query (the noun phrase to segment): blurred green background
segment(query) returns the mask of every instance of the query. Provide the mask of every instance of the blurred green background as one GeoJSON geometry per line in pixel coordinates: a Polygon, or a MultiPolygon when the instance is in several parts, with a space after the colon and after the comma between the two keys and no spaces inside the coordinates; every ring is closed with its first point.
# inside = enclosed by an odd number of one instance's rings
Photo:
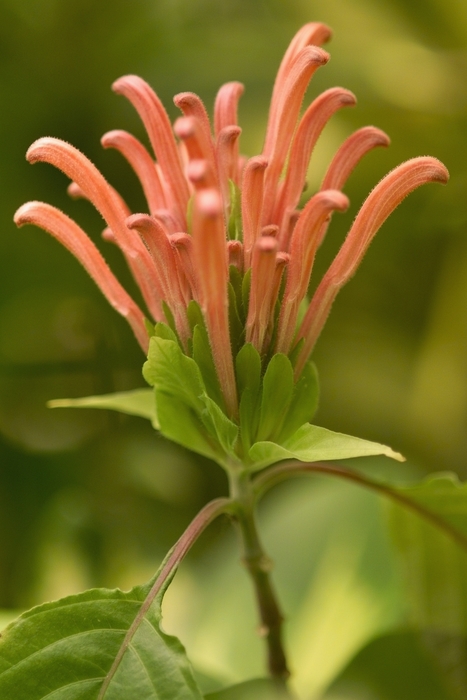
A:
{"type": "MultiPolygon", "coordinates": [[[[94,585],[127,587],[150,576],[165,552],[203,503],[227,489],[219,468],[163,441],[144,421],[96,411],[48,410],[46,400],[142,387],[142,356],[127,325],[111,310],[75,259],[44,233],[29,227],[16,231],[11,219],[16,208],[28,199],[42,199],[63,208],[86,228],[129,290],[133,283],[116,249],[98,241],[103,222],[87,203],[68,199],[65,178],[48,165],[29,166],[23,157],[32,140],[49,134],[70,141],[90,157],[137,212],[145,206],[135,177],[118,153],[103,151],[98,141],[105,131],[123,127],[144,139],[143,128],[129,104],[109,90],[111,82],[124,73],[139,73],[154,86],[174,120],[173,95],[186,89],[200,93],[210,110],[219,85],[233,79],[246,83],[240,109],[243,153],[260,153],[274,75],[290,39],[304,22],[320,19],[334,28],[330,63],[315,75],[308,98],[337,84],[356,92],[358,106],[335,115],[319,142],[309,176],[310,190],[320,182],[325,166],[343,139],[355,128],[373,123],[392,137],[392,147],[369,154],[347,184],[352,210],[335,218],[316,265],[314,280],[318,280],[336,251],[366,194],[387,171],[409,157],[428,154],[441,158],[452,174],[448,187],[426,186],[411,196],[382,228],[355,278],[340,295],[314,355],[323,385],[317,424],[389,444],[407,456],[406,474],[451,470],[467,478],[467,7],[464,0],[205,0],[67,0],[0,0],[0,188],[0,609],[18,609],[94,585]]],[[[306,491],[314,514],[274,530],[273,501],[268,502],[263,519],[278,566],[289,609],[318,600],[336,571],[356,571],[352,558],[369,557],[369,577],[379,572],[377,615],[366,579],[347,625],[351,642],[337,653],[336,669],[369,637],[396,618],[399,604],[390,603],[398,586],[380,555],[385,546],[374,497],[355,496],[353,488],[318,483],[306,491]],[[307,557],[324,542],[332,542],[307,568],[297,551],[294,565],[290,540],[305,528],[314,528],[307,557]],[[332,540],[328,513],[338,506],[343,525],[332,540]],[[368,545],[368,528],[380,539],[368,545]]],[[[256,665],[243,666],[232,646],[222,656],[215,630],[206,627],[203,645],[193,632],[202,616],[182,623],[182,611],[204,609],[206,567],[215,556],[220,562],[231,546],[225,522],[207,533],[176,587],[168,615],[205,666],[211,652],[220,654],[215,673],[226,676],[258,673],[256,665]]],[[[294,508],[304,489],[289,488],[278,496],[283,513],[294,508]]],[[[326,636],[336,610],[312,624],[326,636]]],[[[239,589],[249,591],[232,553],[239,589]]],[[[352,585],[336,595],[352,600],[352,585]]],[[[233,588],[219,577],[217,592],[233,588]]],[[[326,671],[318,653],[316,662],[326,683],[326,671]]],[[[373,468],[388,470],[376,459],[373,468]]]]}

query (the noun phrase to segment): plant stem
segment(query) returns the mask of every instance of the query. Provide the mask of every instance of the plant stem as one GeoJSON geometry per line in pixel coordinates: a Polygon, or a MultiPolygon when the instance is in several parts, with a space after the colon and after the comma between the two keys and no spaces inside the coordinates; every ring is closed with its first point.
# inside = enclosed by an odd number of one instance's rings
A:
{"type": "Polygon", "coordinates": [[[239,526],[243,547],[243,562],[251,577],[254,587],[260,620],[260,633],[264,638],[267,646],[268,664],[269,673],[273,679],[284,682],[290,675],[282,642],[282,626],[283,618],[270,577],[272,562],[265,553],[260,541],[255,518],[255,500],[251,487],[249,476],[242,474],[231,474],[231,497],[236,506],[235,518],[239,526]]]}

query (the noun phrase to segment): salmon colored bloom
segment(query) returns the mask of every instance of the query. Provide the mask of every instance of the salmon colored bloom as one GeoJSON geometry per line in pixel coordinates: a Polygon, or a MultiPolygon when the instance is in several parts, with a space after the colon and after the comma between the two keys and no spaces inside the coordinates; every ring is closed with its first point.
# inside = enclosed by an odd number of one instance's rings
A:
{"type": "Polygon", "coordinates": [[[240,128],[237,123],[237,106],[244,87],[235,81],[222,86],[215,101],[213,130],[201,98],[190,92],[181,93],[173,99],[183,114],[172,127],[165,109],[151,87],[138,76],[124,76],[115,82],[112,89],[132,102],[146,128],[153,154],[126,131],[111,131],[102,138],[103,147],[117,149],[130,164],[140,180],[147,201],[148,213],[132,215],[122,198],[83,154],[69,144],[54,138],[40,138],[27,151],[29,162],[45,161],[61,169],[71,180],[70,193],[90,200],[106,222],[104,236],[119,246],[141,291],[147,309],[143,312],[120,285],[94,244],[77,224],[53,206],[36,201],[23,205],[14,216],[18,225],[32,223],[50,232],[80,260],[114,308],[128,320],[145,354],[149,343],[145,315],[172,326],[186,355],[191,353],[192,327],[187,309],[193,301],[199,304],[207,331],[214,364],[228,417],[238,419],[238,403],[234,356],[243,343],[251,343],[266,361],[276,353],[293,354],[295,378],[299,377],[313,349],[338,291],[353,275],[377,230],[407,194],[427,181],[447,182],[447,169],[432,157],[415,158],[397,167],[380,182],[365,201],[340,250],[317,289],[301,323],[298,312],[307,292],[315,255],[334,211],[345,212],[349,201],[341,191],[355,165],[372,147],[389,145],[389,138],[376,127],[363,127],[348,138],[332,160],[319,191],[300,210],[299,206],[310,158],[321,131],[337,109],[356,104],[354,94],[342,88],[331,88],[316,98],[300,117],[303,96],[313,75],[330,57],[320,46],[330,38],[331,31],[323,24],[309,23],[300,30],[290,44],[279,69],[273,91],[263,153],[248,159],[239,154],[240,128]],[[236,288],[231,275],[240,283],[245,300],[243,314],[232,307],[236,288]]]}

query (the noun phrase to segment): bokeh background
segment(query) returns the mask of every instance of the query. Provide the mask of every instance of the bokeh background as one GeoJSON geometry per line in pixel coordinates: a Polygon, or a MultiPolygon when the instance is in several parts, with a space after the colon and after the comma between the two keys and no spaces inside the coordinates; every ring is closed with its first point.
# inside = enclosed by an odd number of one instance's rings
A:
{"type": "MultiPolygon", "coordinates": [[[[352,210],[335,220],[314,268],[317,281],[336,251],[366,194],[387,171],[407,158],[429,154],[441,158],[452,174],[448,187],[426,186],[407,199],[380,231],[354,280],[341,292],[315,353],[323,390],[317,424],[389,444],[409,458],[403,471],[373,459],[373,468],[397,478],[448,470],[467,478],[467,6],[464,0],[180,0],[0,0],[0,607],[7,612],[96,585],[128,587],[149,577],[170,545],[205,501],[226,491],[226,482],[218,467],[162,440],[144,421],[105,412],[46,409],[47,399],[109,392],[143,386],[141,353],[125,323],[113,312],[76,261],[44,232],[28,227],[16,231],[11,219],[16,208],[29,199],[44,199],[64,209],[85,227],[130,291],[134,286],[117,250],[99,240],[102,222],[87,203],[68,199],[65,176],[46,165],[29,166],[23,157],[29,144],[39,136],[52,135],[70,141],[90,157],[137,212],[145,207],[135,176],[117,153],[103,151],[98,140],[105,131],[123,127],[144,139],[143,128],[128,102],[109,91],[111,82],[124,73],[138,73],[152,84],[175,119],[172,95],[185,90],[199,92],[210,110],[219,85],[233,79],[246,83],[240,109],[243,152],[253,156],[261,150],[272,83],[281,58],[293,34],[305,21],[320,20],[334,28],[330,63],[315,75],[307,99],[336,84],[356,92],[358,106],[335,115],[319,141],[309,175],[310,192],[317,185],[335,149],[353,129],[373,123],[391,135],[392,147],[369,154],[347,184],[352,210]]],[[[397,575],[379,519],[378,501],[349,487],[319,481],[287,487],[267,501],[262,516],[290,619],[300,690],[318,691],[367,639],[401,619],[397,575]],[[313,681],[307,668],[312,657],[322,676],[313,681]],[[340,648],[330,632],[339,627],[340,648]]],[[[249,609],[244,638],[254,637],[254,613],[227,522],[211,529],[197,546],[167,602],[167,619],[199,660],[199,667],[212,675],[232,680],[261,672],[259,641],[245,642],[238,629],[238,610],[249,609]],[[216,561],[220,572],[209,579],[207,570],[216,561]]]]}

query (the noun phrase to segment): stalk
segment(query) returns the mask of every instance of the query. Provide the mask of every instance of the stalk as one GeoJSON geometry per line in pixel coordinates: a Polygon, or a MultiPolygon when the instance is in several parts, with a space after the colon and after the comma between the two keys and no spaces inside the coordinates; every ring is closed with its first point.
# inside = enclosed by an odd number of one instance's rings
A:
{"type": "Polygon", "coordinates": [[[243,562],[252,580],[257,604],[260,622],[260,634],[264,638],[267,649],[267,663],[270,676],[283,684],[290,675],[282,640],[282,630],[283,616],[280,609],[270,575],[272,568],[272,561],[266,554],[262,546],[257,529],[255,514],[255,499],[251,486],[249,476],[244,473],[230,472],[230,494],[235,507],[234,518],[239,528],[243,550],[243,562]]]}

